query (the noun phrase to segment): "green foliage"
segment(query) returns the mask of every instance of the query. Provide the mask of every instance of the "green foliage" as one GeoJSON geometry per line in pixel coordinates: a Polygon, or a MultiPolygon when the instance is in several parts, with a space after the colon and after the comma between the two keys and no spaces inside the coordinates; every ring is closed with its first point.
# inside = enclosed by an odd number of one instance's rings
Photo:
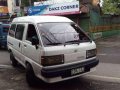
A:
{"type": "Polygon", "coordinates": [[[23,6],[29,6],[29,0],[21,0],[22,7],[23,6]]]}
{"type": "Polygon", "coordinates": [[[32,6],[34,3],[34,2],[40,1],[38,0],[21,0],[22,6],[30,6],[30,1],[32,6]]]}
{"type": "Polygon", "coordinates": [[[103,0],[103,5],[102,9],[105,14],[114,14],[119,15],[120,14],[120,10],[119,3],[120,5],[120,0],[103,0]]]}

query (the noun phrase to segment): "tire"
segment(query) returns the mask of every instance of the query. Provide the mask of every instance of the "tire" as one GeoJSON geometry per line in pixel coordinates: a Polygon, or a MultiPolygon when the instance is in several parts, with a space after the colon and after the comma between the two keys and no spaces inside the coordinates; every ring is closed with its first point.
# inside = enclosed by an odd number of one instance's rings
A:
{"type": "Polygon", "coordinates": [[[38,79],[35,75],[32,67],[29,63],[26,65],[26,80],[29,86],[33,87],[34,86],[37,84],[38,79]]]}
{"type": "Polygon", "coordinates": [[[14,53],[10,52],[10,57],[11,63],[13,67],[16,67],[18,64],[17,60],[15,59],[13,54],[14,53]]]}

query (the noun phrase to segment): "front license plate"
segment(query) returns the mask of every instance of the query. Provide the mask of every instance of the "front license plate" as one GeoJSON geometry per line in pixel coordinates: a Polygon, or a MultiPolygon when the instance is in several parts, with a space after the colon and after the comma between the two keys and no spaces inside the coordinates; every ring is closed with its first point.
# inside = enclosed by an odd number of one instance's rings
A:
{"type": "Polygon", "coordinates": [[[71,71],[71,75],[74,75],[79,74],[85,72],[85,68],[83,67],[79,68],[73,69],[71,71]]]}

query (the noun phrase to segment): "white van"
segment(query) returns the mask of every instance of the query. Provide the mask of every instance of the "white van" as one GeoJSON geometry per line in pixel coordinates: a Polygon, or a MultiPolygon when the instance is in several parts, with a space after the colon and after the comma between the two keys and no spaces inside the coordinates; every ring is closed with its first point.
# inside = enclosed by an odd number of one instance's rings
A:
{"type": "Polygon", "coordinates": [[[46,82],[51,83],[65,80],[81,76],[82,75],[91,71],[99,62],[99,61],[96,57],[96,45],[84,32],[81,28],[72,21],[69,19],[65,17],[55,16],[26,16],[24,17],[20,17],[16,18],[12,21],[11,26],[7,39],[8,48],[10,52],[10,58],[13,66],[17,66],[18,62],[26,68],[26,79],[29,85],[33,85],[35,83],[33,82],[36,78],[36,77],[41,79],[46,82]]]}

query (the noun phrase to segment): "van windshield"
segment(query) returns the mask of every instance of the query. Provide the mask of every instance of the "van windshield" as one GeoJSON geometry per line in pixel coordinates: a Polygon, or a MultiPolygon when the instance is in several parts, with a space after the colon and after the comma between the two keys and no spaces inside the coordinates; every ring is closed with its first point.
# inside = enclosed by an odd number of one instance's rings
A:
{"type": "Polygon", "coordinates": [[[72,23],[41,23],[43,24],[38,24],[39,31],[41,35],[41,36],[44,46],[48,46],[52,45],[50,46],[57,45],[61,45],[74,44],[78,44],[82,42],[90,42],[90,38],[76,25],[77,24],[72,23]]]}

